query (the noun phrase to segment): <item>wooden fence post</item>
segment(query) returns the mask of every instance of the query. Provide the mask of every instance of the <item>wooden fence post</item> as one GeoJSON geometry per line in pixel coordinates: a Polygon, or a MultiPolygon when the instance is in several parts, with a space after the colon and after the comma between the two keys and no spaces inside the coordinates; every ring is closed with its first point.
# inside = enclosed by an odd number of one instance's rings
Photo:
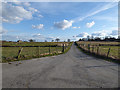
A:
{"type": "Polygon", "coordinates": [[[66,50],[68,48],[67,44],[66,46],[66,50]]]}
{"type": "Polygon", "coordinates": [[[50,53],[50,44],[49,46],[49,55],[50,53]]]}
{"type": "Polygon", "coordinates": [[[22,47],[21,50],[19,50],[17,59],[19,59],[22,51],[23,49],[22,47]]]}
{"type": "Polygon", "coordinates": [[[97,48],[97,54],[99,54],[99,45],[97,48]]]}
{"type": "Polygon", "coordinates": [[[65,51],[66,49],[66,43],[65,45],[65,51]]]}
{"type": "Polygon", "coordinates": [[[40,54],[39,49],[39,45],[38,47],[38,58],[40,54]]]}
{"type": "Polygon", "coordinates": [[[84,49],[85,50],[86,49],[86,45],[84,44],[83,43],[84,49]]]}
{"type": "Polygon", "coordinates": [[[92,48],[92,53],[94,53],[94,45],[92,48]]]}
{"type": "Polygon", "coordinates": [[[62,52],[64,52],[64,45],[63,43],[63,48],[62,52]]]}
{"type": "Polygon", "coordinates": [[[56,53],[58,53],[57,44],[56,46],[56,53]]]}
{"type": "Polygon", "coordinates": [[[107,54],[107,58],[108,58],[110,51],[111,48],[110,47],[107,54]]]}
{"type": "Polygon", "coordinates": [[[88,44],[88,50],[90,53],[90,44],[88,44]]]}

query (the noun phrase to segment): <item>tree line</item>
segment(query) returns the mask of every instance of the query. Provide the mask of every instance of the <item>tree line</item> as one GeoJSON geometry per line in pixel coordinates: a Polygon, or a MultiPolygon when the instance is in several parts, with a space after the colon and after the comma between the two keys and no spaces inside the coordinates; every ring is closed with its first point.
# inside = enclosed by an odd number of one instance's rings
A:
{"type": "MultiPolygon", "coordinates": [[[[59,42],[61,40],[58,38],[54,39],[56,40],[51,40],[51,42],[59,42]]],[[[36,42],[36,40],[31,39],[27,41],[25,41],[23,42],[28,42],[28,41],[31,42],[36,42]]],[[[21,42],[23,40],[19,40],[16,42],[21,42]]],[[[68,39],[67,42],[70,42],[70,39],[68,39]]],[[[48,42],[46,39],[44,42],[48,42]]],[[[64,42],[65,42],[65,41],[64,40],[64,42]]]]}
{"type": "Polygon", "coordinates": [[[103,38],[103,39],[99,37],[95,37],[95,39],[93,36],[89,37],[91,36],[87,36],[87,38],[83,38],[81,39],[80,37],[79,41],[113,41],[120,42],[120,38],[118,37],[119,38],[111,37],[107,37],[103,38]]]}

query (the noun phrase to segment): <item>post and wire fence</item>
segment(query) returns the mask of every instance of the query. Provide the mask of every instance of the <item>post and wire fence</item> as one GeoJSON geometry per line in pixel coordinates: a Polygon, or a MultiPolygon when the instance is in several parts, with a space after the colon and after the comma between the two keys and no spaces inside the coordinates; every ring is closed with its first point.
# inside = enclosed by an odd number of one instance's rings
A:
{"type": "Polygon", "coordinates": [[[77,42],[78,47],[85,51],[95,55],[102,56],[107,57],[105,58],[110,58],[120,60],[120,58],[118,54],[118,49],[119,51],[118,47],[119,49],[119,45],[112,45],[98,44],[94,45],[92,44],[80,43],[78,44],[77,42]]]}
{"type": "Polygon", "coordinates": [[[12,60],[27,59],[36,57],[37,58],[45,56],[55,55],[62,54],[63,53],[71,47],[71,44],[60,44],[62,45],[57,45],[51,46],[53,45],[45,46],[2,46],[3,51],[2,52],[2,59],[5,60],[9,60],[7,61],[12,60]]]}

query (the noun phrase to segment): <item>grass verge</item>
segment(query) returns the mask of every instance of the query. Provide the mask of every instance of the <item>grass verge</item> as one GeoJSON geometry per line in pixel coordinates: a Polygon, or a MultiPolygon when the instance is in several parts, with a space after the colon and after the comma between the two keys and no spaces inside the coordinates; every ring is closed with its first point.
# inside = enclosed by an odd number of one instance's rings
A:
{"type": "Polygon", "coordinates": [[[92,53],[83,49],[84,48],[80,48],[77,44],[76,42],[75,44],[79,50],[86,54],[97,58],[106,60],[107,61],[113,62],[119,64],[120,64],[120,60],[111,58],[112,57],[107,57],[103,55],[99,55],[95,53],[92,53]]]}

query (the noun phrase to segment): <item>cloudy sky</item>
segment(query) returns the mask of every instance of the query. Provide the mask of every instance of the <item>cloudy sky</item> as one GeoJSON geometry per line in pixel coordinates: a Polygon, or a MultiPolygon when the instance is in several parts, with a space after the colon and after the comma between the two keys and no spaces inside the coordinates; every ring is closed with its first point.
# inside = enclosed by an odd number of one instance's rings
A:
{"type": "Polygon", "coordinates": [[[11,40],[15,41],[19,39],[24,40],[34,39],[37,41],[46,41],[44,40],[50,41],[53,39],[58,38],[62,41],[69,39],[73,40],[77,40],[80,38],[84,38],[88,36],[88,35],[92,35],[95,37],[103,37],[108,36],[117,37],[118,27],[118,3],[116,2],[43,2],[45,3],[39,2],[4,2],[6,3],[2,3],[2,7],[0,7],[0,9],[2,12],[0,18],[2,21],[2,27],[0,27],[0,36],[2,33],[2,39],[5,40],[11,40]]]}

